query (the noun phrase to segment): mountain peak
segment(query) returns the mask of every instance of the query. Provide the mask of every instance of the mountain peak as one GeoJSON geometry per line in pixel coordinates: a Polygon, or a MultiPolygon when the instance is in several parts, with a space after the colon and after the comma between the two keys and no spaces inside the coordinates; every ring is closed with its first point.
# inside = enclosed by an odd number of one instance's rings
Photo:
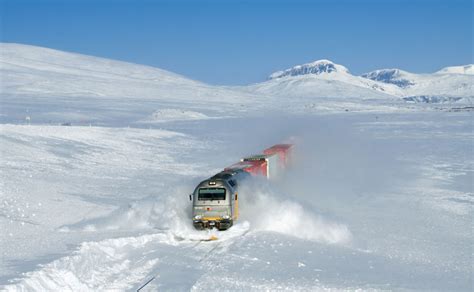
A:
{"type": "Polygon", "coordinates": [[[349,72],[347,68],[341,65],[336,64],[329,60],[324,59],[318,60],[313,62],[295,66],[291,68],[284,70],[275,72],[269,76],[269,79],[276,79],[284,77],[305,75],[312,74],[316,75],[325,74],[336,73],[338,72],[343,73],[347,73],[349,72]]]}
{"type": "Polygon", "coordinates": [[[376,81],[393,84],[399,87],[404,88],[414,85],[414,83],[405,77],[411,73],[398,69],[394,68],[392,69],[385,69],[375,70],[368,73],[362,74],[361,77],[362,77],[376,81]]]}

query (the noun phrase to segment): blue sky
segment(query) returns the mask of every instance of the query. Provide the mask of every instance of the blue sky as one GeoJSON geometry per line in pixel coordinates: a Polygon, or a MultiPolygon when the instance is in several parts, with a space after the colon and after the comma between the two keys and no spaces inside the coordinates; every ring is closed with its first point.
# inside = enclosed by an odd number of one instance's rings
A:
{"type": "Polygon", "coordinates": [[[376,69],[396,67],[413,72],[432,72],[446,66],[473,63],[473,18],[472,1],[456,0],[379,0],[334,0],[306,1],[302,0],[192,1],[179,0],[173,1],[130,0],[126,1],[98,0],[0,0],[1,26],[1,41],[29,44],[149,65],[169,70],[191,78],[213,84],[248,84],[264,80],[274,71],[319,59],[329,59],[348,67],[352,73],[359,74],[376,69]]]}

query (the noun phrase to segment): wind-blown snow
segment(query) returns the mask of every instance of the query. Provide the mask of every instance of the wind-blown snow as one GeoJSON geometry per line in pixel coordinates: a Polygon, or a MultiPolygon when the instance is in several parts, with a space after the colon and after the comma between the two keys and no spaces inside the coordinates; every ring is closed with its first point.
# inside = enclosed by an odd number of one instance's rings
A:
{"type": "Polygon", "coordinates": [[[352,238],[352,234],[346,225],[330,221],[317,214],[305,209],[301,203],[293,200],[288,195],[284,195],[272,190],[269,186],[265,187],[266,183],[259,181],[255,181],[246,183],[240,192],[243,199],[243,203],[246,207],[241,210],[241,217],[245,220],[250,220],[252,228],[259,230],[272,231],[308,240],[332,244],[349,244],[352,238]]]}

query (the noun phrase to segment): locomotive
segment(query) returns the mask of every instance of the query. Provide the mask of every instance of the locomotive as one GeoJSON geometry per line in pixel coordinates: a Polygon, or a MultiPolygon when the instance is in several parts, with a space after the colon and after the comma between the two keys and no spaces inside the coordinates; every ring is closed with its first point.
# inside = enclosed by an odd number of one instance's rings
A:
{"type": "Polygon", "coordinates": [[[197,229],[201,229],[216,228],[220,230],[226,230],[232,226],[239,216],[239,203],[238,192],[239,184],[249,176],[263,176],[271,180],[278,178],[290,162],[291,156],[292,144],[278,144],[264,150],[262,154],[254,155],[243,158],[238,162],[226,168],[222,171],[207,179],[199,183],[190,197],[193,203],[193,226],[197,229]]]}

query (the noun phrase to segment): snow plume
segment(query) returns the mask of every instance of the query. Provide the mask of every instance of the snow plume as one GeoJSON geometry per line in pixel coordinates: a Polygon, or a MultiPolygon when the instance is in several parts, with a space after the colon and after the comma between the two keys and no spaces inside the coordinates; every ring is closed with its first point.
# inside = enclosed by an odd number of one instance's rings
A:
{"type": "Polygon", "coordinates": [[[272,189],[270,185],[262,180],[249,180],[242,186],[239,198],[241,199],[240,206],[242,220],[248,220],[251,224],[251,229],[258,231],[273,231],[308,240],[333,244],[349,244],[353,236],[346,225],[330,221],[308,209],[291,196],[285,196],[272,189]]]}
{"type": "Polygon", "coordinates": [[[347,226],[330,221],[305,208],[294,198],[285,196],[277,192],[272,185],[263,179],[249,179],[243,183],[239,193],[241,217],[230,230],[222,232],[215,230],[198,231],[193,228],[191,214],[191,203],[187,198],[190,187],[179,187],[168,191],[166,195],[148,198],[130,203],[116,210],[107,216],[80,222],[76,224],[63,227],[59,230],[66,232],[71,231],[111,231],[118,230],[122,231],[142,229],[169,234],[171,240],[193,240],[206,239],[213,235],[223,239],[233,237],[249,230],[256,231],[273,231],[304,239],[333,244],[348,244],[351,240],[352,236],[347,226]]]}
{"type": "Polygon", "coordinates": [[[117,209],[107,216],[80,222],[76,224],[63,227],[59,230],[64,231],[74,230],[77,231],[96,231],[119,230],[153,229],[160,230],[176,230],[185,228],[191,220],[191,204],[188,199],[189,188],[185,187],[177,187],[164,190],[162,190],[163,193],[137,201],[131,202],[117,209]]]}
{"type": "Polygon", "coordinates": [[[167,235],[169,244],[174,244],[179,241],[188,240],[206,240],[213,236],[223,239],[228,239],[240,235],[249,229],[249,224],[246,222],[233,227],[231,232],[227,231],[210,230],[200,231],[195,229],[192,225],[192,203],[189,201],[188,196],[192,189],[191,184],[178,187],[171,187],[154,197],[150,197],[130,203],[114,211],[110,214],[102,217],[80,222],[76,224],[61,227],[60,231],[66,232],[75,231],[89,232],[106,231],[135,231],[140,230],[167,235]]]}

